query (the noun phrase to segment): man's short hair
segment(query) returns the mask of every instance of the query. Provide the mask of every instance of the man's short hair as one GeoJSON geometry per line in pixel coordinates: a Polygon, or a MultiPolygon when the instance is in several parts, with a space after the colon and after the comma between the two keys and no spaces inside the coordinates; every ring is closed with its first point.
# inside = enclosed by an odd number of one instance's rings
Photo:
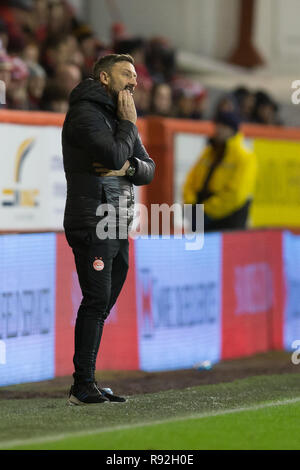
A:
{"type": "Polygon", "coordinates": [[[100,58],[94,65],[92,75],[94,80],[99,80],[100,78],[100,73],[103,71],[109,73],[111,69],[116,63],[121,62],[130,62],[133,66],[134,64],[134,60],[132,56],[128,54],[110,54],[100,58]]]}

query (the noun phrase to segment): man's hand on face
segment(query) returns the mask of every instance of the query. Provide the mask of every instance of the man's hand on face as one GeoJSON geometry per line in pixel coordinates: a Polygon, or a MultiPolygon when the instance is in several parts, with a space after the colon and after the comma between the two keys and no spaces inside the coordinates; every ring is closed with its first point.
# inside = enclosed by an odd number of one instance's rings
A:
{"type": "Polygon", "coordinates": [[[104,168],[102,164],[98,163],[94,163],[93,166],[98,176],[125,176],[127,170],[130,165],[129,161],[127,159],[125,163],[123,166],[120,170],[112,170],[104,168]]]}
{"type": "Polygon", "coordinates": [[[137,114],[135,104],[131,92],[127,89],[124,90],[120,91],[118,97],[118,115],[119,119],[128,120],[132,122],[134,124],[136,124],[137,118],[137,114]]]}

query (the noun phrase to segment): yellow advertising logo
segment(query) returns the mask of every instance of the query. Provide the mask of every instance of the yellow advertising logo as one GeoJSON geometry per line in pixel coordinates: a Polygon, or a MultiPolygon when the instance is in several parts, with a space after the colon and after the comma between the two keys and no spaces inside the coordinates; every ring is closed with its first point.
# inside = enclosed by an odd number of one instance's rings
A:
{"type": "MultiPolygon", "coordinates": [[[[39,193],[39,189],[21,189],[14,187],[16,188],[5,188],[1,191],[4,197],[4,201],[2,201],[2,205],[8,207],[14,207],[18,206],[27,207],[35,207],[39,205],[38,199],[39,193]]],[[[26,157],[27,157],[33,147],[35,142],[35,138],[29,138],[24,141],[20,145],[17,152],[15,162],[14,181],[17,186],[22,180],[22,171],[26,157]]]]}

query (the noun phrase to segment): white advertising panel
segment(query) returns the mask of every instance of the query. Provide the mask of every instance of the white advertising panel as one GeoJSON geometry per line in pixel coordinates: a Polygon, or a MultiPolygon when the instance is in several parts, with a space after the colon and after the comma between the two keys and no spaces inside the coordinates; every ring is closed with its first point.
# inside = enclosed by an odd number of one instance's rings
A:
{"type": "Polygon", "coordinates": [[[0,339],[1,343],[0,374],[0,386],[18,383],[36,381],[47,379],[54,377],[55,331],[55,272],[56,250],[56,234],[20,234],[16,235],[0,235],[0,339]]]}
{"type": "Polygon", "coordinates": [[[137,239],[135,243],[136,255],[137,299],[140,369],[148,371],[189,368],[202,361],[216,362],[220,359],[221,349],[221,261],[222,239],[220,234],[210,234],[205,236],[204,247],[197,251],[190,251],[185,249],[186,239],[137,239]]]}
{"type": "Polygon", "coordinates": [[[284,311],[284,326],[283,328],[284,344],[285,349],[289,350],[293,349],[292,343],[296,340],[300,341],[300,305],[299,301],[300,283],[300,236],[286,231],[283,235],[283,259],[285,276],[284,276],[286,284],[286,293],[284,311]]]}
{"type": "Polygon", "coordinates": [[[0,198],[0,231],[9,230],[61,230],[63,226],[63,218],[66,190],[66,183],[63,168],[61,141],[61,127],[5,124],[0,123],[0,141],[4,143],[1,147],[0,198]]]}

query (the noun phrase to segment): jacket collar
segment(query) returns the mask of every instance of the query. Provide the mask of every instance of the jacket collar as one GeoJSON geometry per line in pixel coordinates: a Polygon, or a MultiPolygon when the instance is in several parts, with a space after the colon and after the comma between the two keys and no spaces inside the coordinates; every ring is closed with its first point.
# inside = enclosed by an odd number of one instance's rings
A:
{"type": "Polygon", "coordinates": [[[101,105],[107,108],[111,113],[116,113],[117,109],[117,105],[112,98],[107,92],[100,82],[91,78],[87,78],[78,84],[71,92],[69,100],[70,106],[72,106],[81,101],[87,101],[96,103],[101,105]]]}

